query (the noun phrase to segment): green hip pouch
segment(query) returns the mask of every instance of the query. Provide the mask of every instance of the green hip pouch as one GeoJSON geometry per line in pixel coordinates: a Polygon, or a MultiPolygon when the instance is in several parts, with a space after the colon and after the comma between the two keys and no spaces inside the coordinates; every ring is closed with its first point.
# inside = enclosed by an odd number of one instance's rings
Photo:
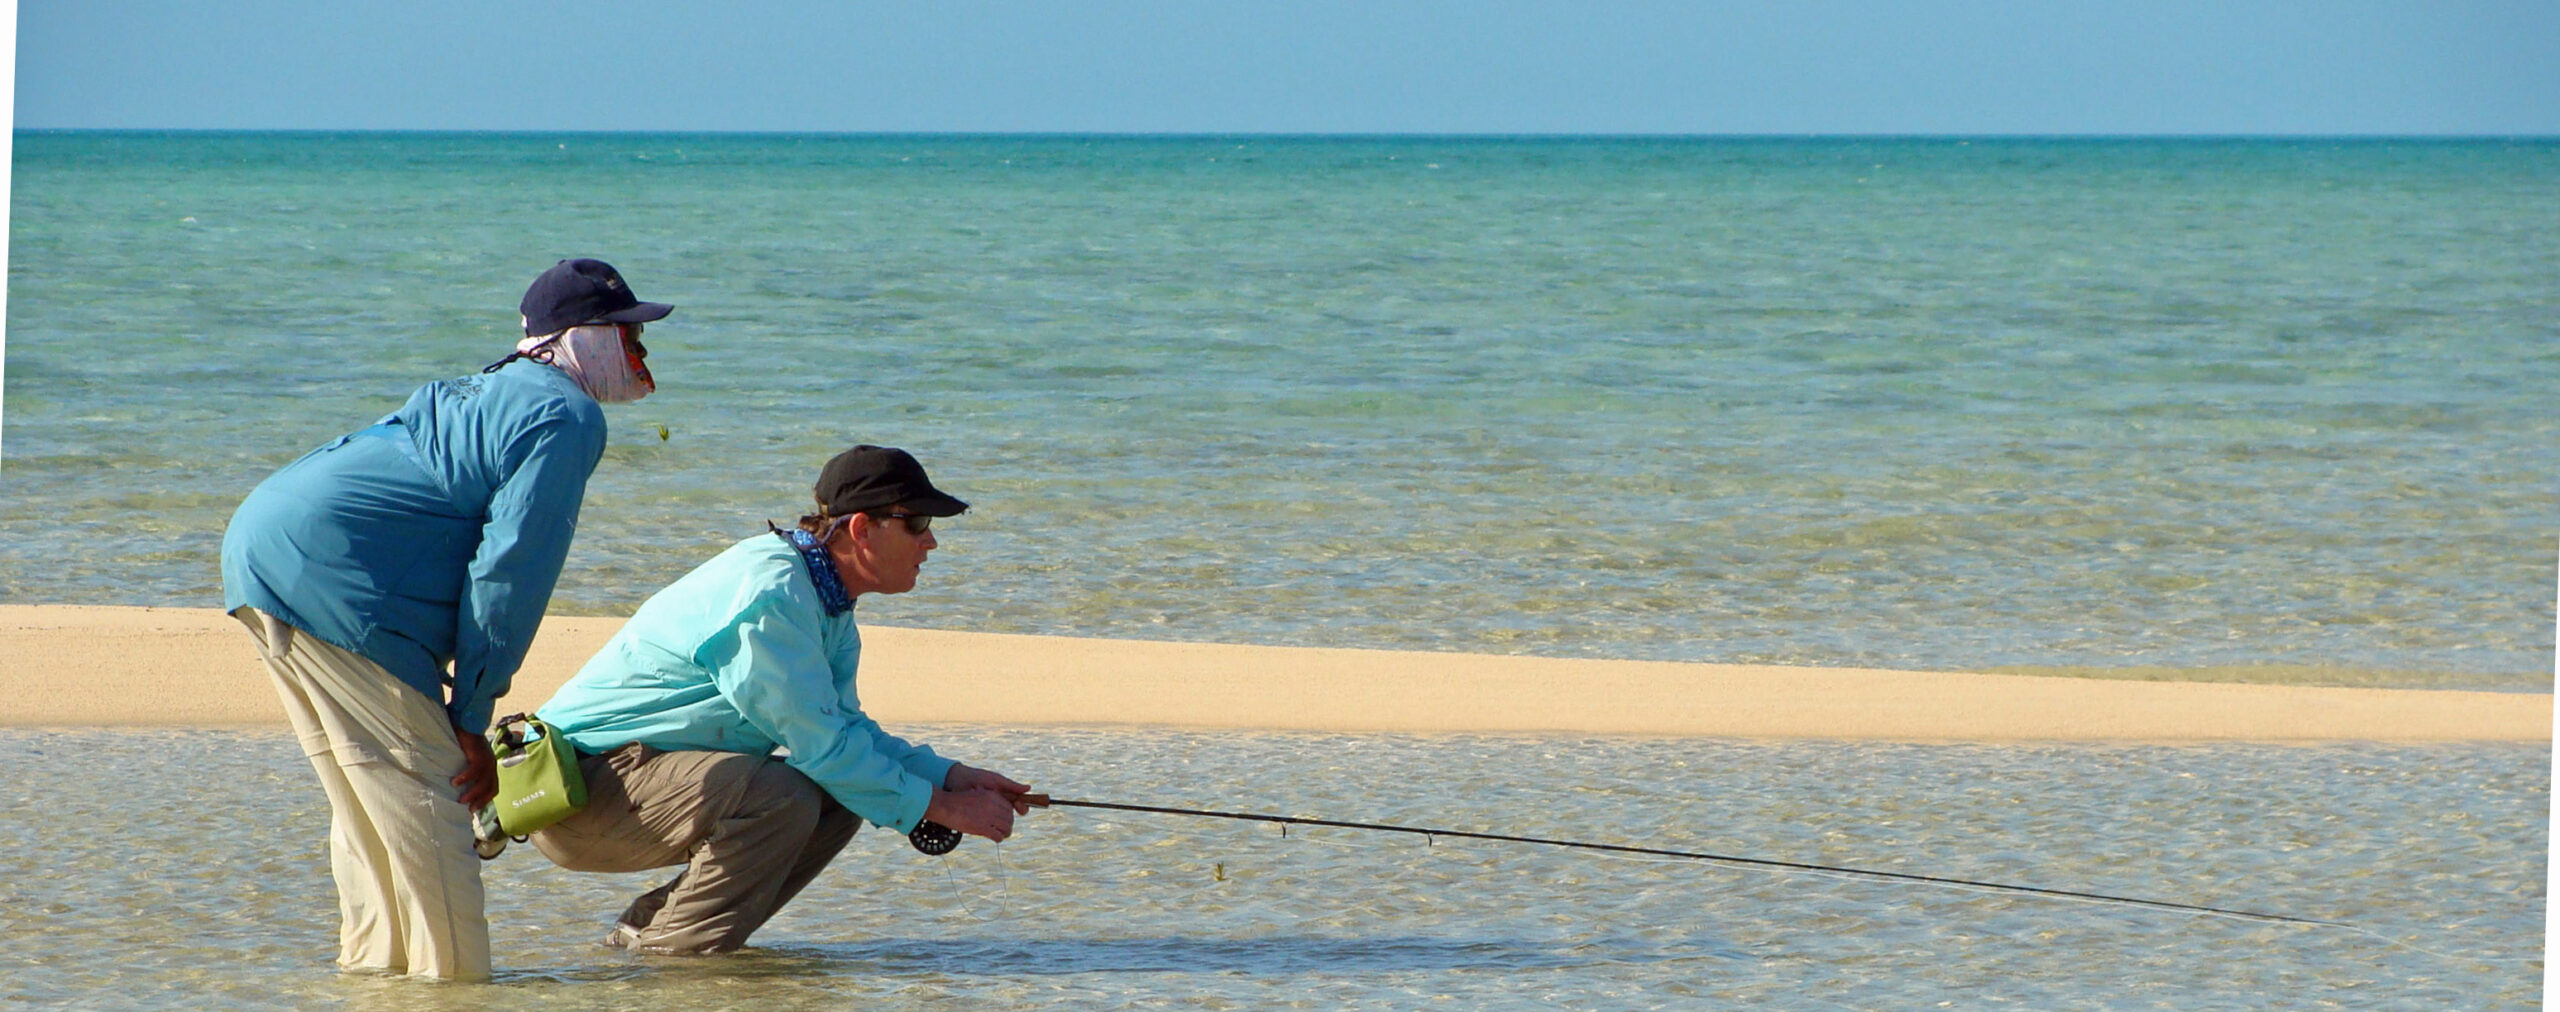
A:
{"type": "Polygon", "coordinates": [[[488,735],[497,760],[498,790],[492,805],[500,828],[508,835],[521,838],[563,820],[583,807],[587,797],[576,750],[547,724],[526,714],[513,714],[493,724],[488,735]]]}

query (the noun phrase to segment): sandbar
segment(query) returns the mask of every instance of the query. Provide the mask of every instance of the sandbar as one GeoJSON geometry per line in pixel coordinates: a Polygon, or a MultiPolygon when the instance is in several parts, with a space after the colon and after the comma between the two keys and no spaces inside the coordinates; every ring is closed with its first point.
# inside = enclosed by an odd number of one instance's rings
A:
{"type": "MultiPolygon", "coordinates": [[[[1075,638],[865,626],[860,690],[866,711],[893,730],[900,722],[1114,726],[1366,733],[1570,735],[1991,742],[2232,741],[2547,742],[2552,739],[2552,694],[2293,686],[1563,658],[1075,638]]],[[[0,604],[0,727],[283,727],[283,717],[249,637],[236,621],[213,609],[0,604]]],[[[499,712],[533,709],[549,698],[623,623],[617,618],[550,616],[499,712]]]]}

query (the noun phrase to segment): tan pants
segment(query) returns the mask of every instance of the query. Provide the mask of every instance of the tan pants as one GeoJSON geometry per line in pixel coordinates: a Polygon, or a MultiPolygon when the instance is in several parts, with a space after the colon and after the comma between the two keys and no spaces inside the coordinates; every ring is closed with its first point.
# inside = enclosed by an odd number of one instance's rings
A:
{"type": "Polygon", "coordinates": [[[330,853],[342,916],[338,963],[344,969],[421,975],[470,981],[489,980],[490,960],[480,863],[474,852],[470,812],[460,804],[450,780],[462,771],[465,759],[443,708],[361,656],[301,632],[252,607],[233,612],[257,640],[288,718],[331,804],[330,853]]]}
{"type": "Polygon", "coordinates": [[[808,884],[853,837],[861,821],[799,771],[770,756],[711,751],[664,751],[638,743],[580,760],[589,798],[580,812],[533,835],[532,842],[556,864],[573,871],[623,873],[684,864],[678,876],[634,901],[619,918],[616,933],[621,943],[643,953],[691,955],[733,951],[808,884]]]}

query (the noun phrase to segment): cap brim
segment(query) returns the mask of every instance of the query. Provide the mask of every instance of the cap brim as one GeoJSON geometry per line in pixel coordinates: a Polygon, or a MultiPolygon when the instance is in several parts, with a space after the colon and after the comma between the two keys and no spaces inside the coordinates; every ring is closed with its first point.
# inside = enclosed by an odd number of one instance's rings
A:
{"type": "Polygon", "coordinates": [[[901,500],[896,506],[901,510],[934,517],[947,517],[959,515],[969,508],[967,503],[936,490],[923,496],[901,500]]]}
{"type": "Polygon", "coordinates": [[[631,307],[602,315],[598,319],[608,322],[621,323],[639,323],[652,322],[663,318],[670,314],[675,307],[669,304],[641,302],[631,307]]]}

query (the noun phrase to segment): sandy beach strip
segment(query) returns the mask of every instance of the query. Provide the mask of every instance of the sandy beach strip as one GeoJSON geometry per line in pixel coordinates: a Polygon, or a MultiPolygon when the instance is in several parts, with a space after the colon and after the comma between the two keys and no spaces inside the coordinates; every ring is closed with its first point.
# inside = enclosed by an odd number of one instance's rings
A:
{"type": "MultiPolygon", "coordinates": [[[[1090,639],[866,627],[862,690],[867,710],[892,728],[902,722],[1146,726],[1347,732],[1574,734],[1935,741],[2551,741],[2553,716],[2550,694],[2335,688],[1556,658],[1090,639]]],[[[212,609],[0,605],[0,725],[26,727],[280,727],[283,719],[249,637],[234,620],[212,609]]],[[[619,618],[550,617],[501,712],[536,708],[622,624],[619,618]]]]}

